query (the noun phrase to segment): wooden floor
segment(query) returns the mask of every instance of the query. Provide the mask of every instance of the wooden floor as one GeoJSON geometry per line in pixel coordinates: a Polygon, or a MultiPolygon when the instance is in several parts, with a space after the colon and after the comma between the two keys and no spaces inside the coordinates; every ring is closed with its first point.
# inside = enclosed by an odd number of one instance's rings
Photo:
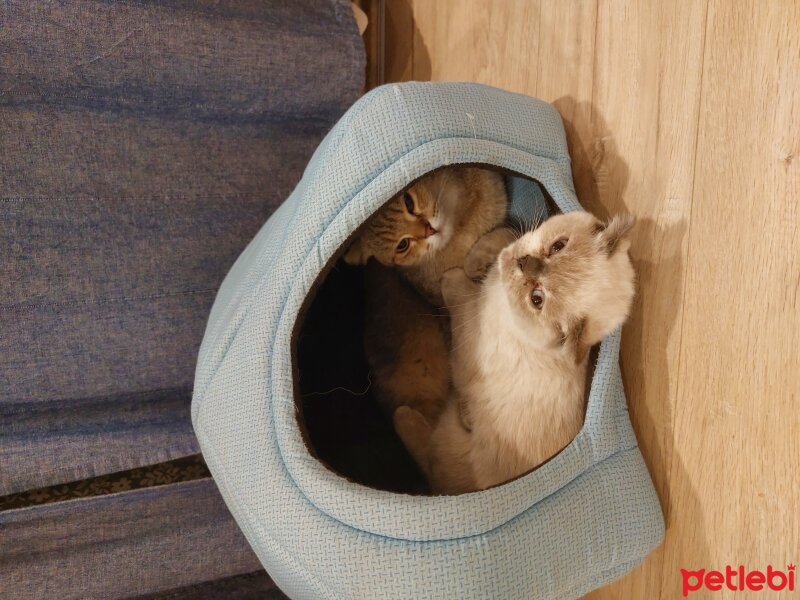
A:
{"type": "MultiPolygon", "coordinates": [[[[566,0],[388,0],[387,80],[466,80],[490,84],[552,101],[565,119],[579,197],[587,208],[602,216],[625,209],[640,217],[632,252],[639,274],[639,296],[624,334],[622,364],[632,420],[663,505],[668,526],[665,544],[625,579],[589,596],[594,599],[681,598],[680,569],[721,568],[743,564],[752,569],[800,562],[800,158],[800,3],[775,0],[584,1],[566,0]]],[[[733,598],[733,592],[721,591],[712,597],[733,598]]]]}

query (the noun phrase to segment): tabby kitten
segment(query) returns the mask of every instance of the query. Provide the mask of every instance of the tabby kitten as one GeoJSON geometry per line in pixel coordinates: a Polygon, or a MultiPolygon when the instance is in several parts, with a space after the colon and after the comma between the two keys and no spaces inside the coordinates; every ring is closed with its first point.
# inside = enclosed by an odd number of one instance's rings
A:
{"type": "Polygon", "coordinates": [[[382,209],[367,221],[362,232],[345,254],[344,261],[350,264],[365,264],[371,256],[385,266],[396,267],[415,289],[436,306],[442,306],[440,283],[442,274],[450,268],[464,267],[465,257],[478,239],[488,232],[500,226],[506,219],[508,200],[503,176],[497,172],[475,167],[461,166],[450,166],[428,174],[392,200],[382,209]]]}
{"type": "MultiPolygon", "coordinates": [[[[432,422],[437,420],[446,399],[450,382],[449,352],[449,327],[445,313],[438,308],[443,304],[440,283],[442,273],[453,267],[465,267],[471,276],[479,277],[486,265],[481,262],[481,247],[475,248],[472,261],[465,265],[465,257],[477,240],[503,223],[506,217],[508,201],[503,176],[496,172],[473,167],[450,166],[425,176],[393,199],[366,223],[362,232],[345,254],[344,260],[351,264],[365,264],[371,257],[365,272],[365,325],[364,344],[376,399],[390,417],[398,406],[411,406],[432,422]]],[[[493,236],[507,236],[507,231],[501,228],[493,236]]]]}

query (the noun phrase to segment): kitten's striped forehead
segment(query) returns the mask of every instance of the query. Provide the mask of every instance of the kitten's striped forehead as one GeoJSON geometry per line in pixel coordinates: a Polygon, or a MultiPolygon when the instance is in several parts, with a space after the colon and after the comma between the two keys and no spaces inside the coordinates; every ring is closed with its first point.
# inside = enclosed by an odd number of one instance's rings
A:
{"type": "Polygon", "coordinates": [[[374,236],[385,237],[394,235],[399,227],[405,222],[405,208],[399,200],[395,198],[387,205],[371,218],[366,227],[366,231],[374,236]]]}
{"type": "Polygon", "coordinates": [[[442,173],[434,172],[417,181],[405,190],[397,194],[365,223],[361,241],[369,249],[371,254],[385,264],[398,261],[397,246],[402,239],[409,237],[417,241],[401,259],[405,264],[414,263],[429,252],[430,244],[423,242],[427,225],[439,217],[440,208],[439,200],[450,185],[459,185],[462,179],[448,172],[442,173]],[[414,203],[413,210],[414,216],[410,215],[406,195],[410,196],[414,203]]]}
{"type": "Polygon", "coordinates": [[[373,253],[380,256],[393,252],[396,245],[400,239],[405,221],[405,208],[403,204],[398,198],[394,198],[391,202],[382,208],[366,222],[362,236],[362,240],[371,248],[373,253]]]}

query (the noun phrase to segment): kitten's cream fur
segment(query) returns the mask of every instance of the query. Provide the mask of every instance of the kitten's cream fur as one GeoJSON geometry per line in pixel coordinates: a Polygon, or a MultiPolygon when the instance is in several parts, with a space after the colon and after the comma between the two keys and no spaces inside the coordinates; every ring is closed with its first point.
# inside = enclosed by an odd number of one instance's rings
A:
{"type": "Polygon", "coordinates": [[[395,428],[426,475],[435,493],[458,493],[488,488],[522,475],[554,456],[576,436],[583,424],[588,349],[625,321],[634,293],[634,273],[628,255],[629,242],[626,236],[633,219],[618,216],[605,226],[588,213],[578,212],[555,216],[502,250],[482,287],[470,280],[460,268],[446,272],[441,291],[450,310],[453,347],[451,357],[453,388],[443,414],[433,427],[415,410],[403,407],[395,412],[395,428]],[[468,425],[464,426],[462,407],[466,409],[468,425]]]}

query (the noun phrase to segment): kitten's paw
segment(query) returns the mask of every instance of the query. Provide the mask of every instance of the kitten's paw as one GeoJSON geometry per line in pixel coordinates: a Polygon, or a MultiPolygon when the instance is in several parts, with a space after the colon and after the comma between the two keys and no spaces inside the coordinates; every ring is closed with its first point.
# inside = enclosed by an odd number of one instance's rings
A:
{"type": "Polygon", "coordinates": [[[464,271],[467,277],[474,280],[483,279],[496,261],[499,254],[502,250],[516,239],[514,232],[506,228],[500,228],[492,231],[480,238],[473,246],[465,258],[464,271]]]}
{"type": "Polygon", "coordinates": [[[428,452],[433,430],[430,424],[420,412],[406,405],[396,408],[393,417],[393,422],[395,430],[410,454],[423,471],[427,471],[428,452]]]}
{"type": "Polygon", "coordinates": [[[441,284],[441,292],[446,307],[461,303],[461,299],[468,291],[468,287],[472,282],[467,276],[462,268],[457,267],[448,270],[442,275],[441,284]]]}
{"type": "Polygon", "coordinates": [[[471,251],[465,259],[464,268],[465,275],[473,280],[479,280],[484,279],[494,261],[493,256],[486,252],[482,251],[471,251]]]}
{"type": "Polygon", "coordinates": [[[404,434],[425,434],[431,430],[430,425],[421,412],[406,405],[400,405],[394,412],[393,419],[396,431],[403,438],[408,437],[404,434]]]}

